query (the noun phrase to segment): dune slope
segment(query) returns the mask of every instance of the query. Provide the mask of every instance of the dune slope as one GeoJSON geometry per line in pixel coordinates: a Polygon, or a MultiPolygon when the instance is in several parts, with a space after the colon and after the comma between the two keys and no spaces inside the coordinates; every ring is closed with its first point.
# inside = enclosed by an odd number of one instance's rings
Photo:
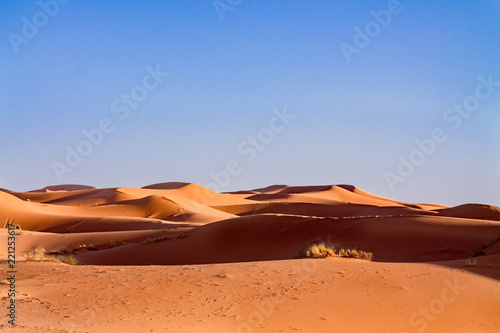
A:
{"type": "MultiPolygon", "coordinates": [[[[452,207],[431,203],[407,203],[378,196],[349,185],[303,186],[275,185],[263,188],[218,194],[197,184],[170,182],[135,188],[98,188],[80,185],[51,186],[28,192],[17,192],[0,188],[0,249],[7,249],[7,225],[9,221],[17,225],[16,235],[17,273],[16,282],[17,326],[0,322],[1,332],[71,333],[85,332],[369,332],[499,332],[500,326],[500,207],[477,204],[468,204],[452,207]],[[353,249],[373,253],[372,261],[333,256],[327,259],[298,258],[299,252],[312,243],[321,244],[337,249],[353,249]],[[55,261],[28,261],[30,251],[43,248],[50,255],[72,256],[78,260],[78,267],[55,261]]],[[[0,285],[0,306],[7,307],[9,285],[4,280],[0,285]]],[[[7,271],[7,250],[0,250],[1,271],[7,271]]]]}
{"type": "MultiPolygon", "coordinates": [[[[55,186],[24,193],[0,190],[0,220],[11,220],[26,231],[38,231],[30,237],[29,246],[45,243],[35,240],[45,233],[78,235],[84,233],[92,233],[96,239],[91,243],[91,237],[85,237],[85,242],[103,247],[105,241],[98,237],[100,233],[136,232],[138,236],[128,235],[128,246],[75,253],[81,264],[130,265],[147,265],[152,264],[173,265],[292,259],[311,242],[322,242],[337,248],[355,248],[373,253],[375,261],[394,262],[422,262],[465,259],[498,252],[500,235],[500,207],[470,204],[453,207],[431,204],[406,203],[374,195],[350,185],[300,186],[275,185],[266,188],[230,193],[217,193],[195,184],[174,182],[151,185],[140,188],[112,188],[100,189],[88,186],[70,185],[55,186]],[[157,242],[144,242],[144,234],[159,235],[157,242]]],[[[58,247],[55,241],[48,245],[52,248],[58,247]]],[[[116,238],[104,238],[110,242],[116,238]]]]}

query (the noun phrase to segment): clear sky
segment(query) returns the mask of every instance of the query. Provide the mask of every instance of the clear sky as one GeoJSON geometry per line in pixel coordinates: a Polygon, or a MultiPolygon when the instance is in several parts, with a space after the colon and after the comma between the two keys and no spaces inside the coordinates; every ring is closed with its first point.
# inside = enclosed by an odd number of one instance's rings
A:
{"type": "Polygon", "coordinates": [[[277,1],[224,0],[218,1],[0,1],[0,187],[20,192],[68,182],[103,187],[138,187],[165,181],[193,182],[222,191],[250,189],[275,184],[303,185],[326,184],[350,184],[379,195],[410,202],[436,202],[451,205],[473,202],[500,205],[500,1],[277,1]]]}

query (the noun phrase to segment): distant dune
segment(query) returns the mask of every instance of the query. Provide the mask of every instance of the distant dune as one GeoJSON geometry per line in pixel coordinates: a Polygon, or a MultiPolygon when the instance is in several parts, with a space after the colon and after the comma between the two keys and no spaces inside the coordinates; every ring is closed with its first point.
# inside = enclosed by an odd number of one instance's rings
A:
{"type": "MultiPolygon", "coordinates": [[[[275,185],[264,188],[225,193],[217,193],[196,184],[173,182],[146,186],[142,188],[98,188],[80,185],[60,185],[27,192],[16,192],[0,188],[1,249],[7,249],[7,220],[19,226],[16,248],[20,261],[30,250],[44,248],[46,252],[60,253],[63,248],[80,262],[76,267],[50,262],[27,262],[18,264],[24,280],[20,283],[23,314],[21,327],[15,328],[0,323],[0,329],[31,332],[117,332],[162,331],[203,332],[244,332],[293,331],[291,327],[304,331],[316,330],[342,332],[381,331],[416,332],[421,328],[434,332],[500,332],[500,207],[477,204],[466,204],[454,207],[430,203],[406,203],[377,196],[350,185],[300,186],[275,185]],[[445,280],[452,281],[457,275],[467,286],[462,299],[440,311],[441,317],[431,320],[420,314],[419,309],[437,298],[445,280]],[[373,253],[372,262],[343,258],[321,259],[297,259],[299,252],[311,243],[322,243],[336,249],[355,249],[373,253]],[[250,323],[245,313],[252,313],[252,305],[268,301],[269,295],[281,295],[286,302],[273,304],[274,314],[267,316],[261,313],[261,324],[250,323]],[[74,323],[56,315],[47,315],[42,305],[44,296],[61,313],[74,307],[93,314],[91,319],[75,318],[74,323]],[[313,274],[304,271],[298,289],[281,280],[279,273],[294,275],[299,265],[312,265],[321,269],[313,274]],[[91,297],[97,285],[107,294],[115,287],[123,290],[101,308],[93,308],[91,297]],[[167,300],[157,298],[170,293],[169,304],[176,302],[180,312],[170,312],[169,320],[148,322],[167,300]],[[157,301],[147,306],[153,313],[143,316],[134,315],[133,309],[118,304],[140,301],[146,294],[157,301]],[[66,289],[68,297],[58,299],[57,287],[48,283],[51,278],[66,289]],[[193,299],[194,303],[183,300],[175,285],[193,299]],[[123,326],[122,320],[110,315],[115,310],[131,324],[123,326]],[[208,294],[219,306],[209,302],[196,306],[208,294]],[[354,320],[354,313],[362,313],[363,321],[354,320]],[[45,316],[45,321],[36,322],[32,316],[45,316]],[[254,288],[246,287],[248,281],[259,282],[254,288]],[[223,287],[228,289],[216,296],[213,291],[223,287]],[[324,290],[333,293],[330,300],[325,299],[324,290]],[[135,290],[138,285],[143,286],[144,296],[135,290]],[[384,326],[383,317],[390,321],[390,326],[384,326]],[[263,292],[264,286],[269,286],[270,294],[263,292]],[[117,271],[126,274],[117,279],[117,271]],[[352,280],[347,284],[344,275],[352,280]],[[317,302],[326,302],[324,308],[317,302]]],[[[5,259],[6,250],[0,250],[0,255],[5,259]]],[[[6,292],[5,286],[0,285],[2,293],[6,292]]]]}
{"type": "MultiPolygon", "coordinates": [[[[96,240],[86,240],[102,250],[84,253],[75,253],[81,264],[121,265],[178,264],[198,264],[268,260],[292,259],[310,242],[316,240],[338,247],[356,248],[374,253],[374,261],[397,262],[422,262],[471,258],[479,251],[487,252],[494,248],[500,238],[500,207],[470,204],[453,207],[430,204],[410,204],[377,196],[348,185],[295,187],[281,185],[241,192],[217,193],[194,184],[176,182],[151,185],[140,188],[115,188],[101,189],[79,185],[50,186],[40,190],[22,193],[3,190],[0,194],[0,216],[2,220],[12,219],[22,230],[75,235],[86,233],[96,233],[96,240]],[[131,231],[172,235],[159,242],[144,243],[140,241],[130,242],[131,231]],[[128,241],[129,245],[107,250],[104,241],[128,241]],[[97,237],[101,232],[115,232],[113,239],[97,237]],[[188,229],[187,237],[176,238],[177,233],[188,229]]],[[[34,234],[27,242],[23,240],[24,248],[34,248],[42,234],[34,234]]],[[[45,245],[51,250],[62,246],[54,236],[54,243],[45,245]]]]}

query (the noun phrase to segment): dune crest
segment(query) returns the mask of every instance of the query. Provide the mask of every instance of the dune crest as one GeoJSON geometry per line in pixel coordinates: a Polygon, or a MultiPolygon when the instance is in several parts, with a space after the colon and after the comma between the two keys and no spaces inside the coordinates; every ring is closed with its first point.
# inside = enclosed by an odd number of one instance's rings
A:
{"type": "MultiPolygon", "coordinates": [[[[321,240],[337,247],[357,248],[374,253],[375,261],[398,262],[420,262],[465,259],[481,255],[496,253],[500,236],[500,207],[471,204],[450,207],[434,204],[420,204],[406,203],[378,196],[349,185],[299,186],[277,185],[245,191],[218,193],[193,183],[169,182],[150,185],[142,188],[108,188],[102,189],[80,185],[48,186],[41,190],[26,192],[0,191],[0,216],[3,220],[12,219],[24,230],[68,234],[114,232],[127,238],[114,237],[113,240],[130,242],[130,232],[136,232],[137,236],[130,246],[107,250],[76,254],[82,264],[133,265],[161,264],[170,265],[291,259],[312,240],[321,240]],[[157,234],[162,231],[165,238],[160,242],[143,244],[142,232],[157,234]],[[183,231],[184,237],[176,238],[183,231]]],[[[35,247],[41,234],[36,233],[28,242],[35,247]]],[[[55,237],[51,248],[57,248],[59,240],[55,237]]]]}
{"type": "MultiPolygon", "coordinates": [[[[407,203],[378,196],[349,185],[301,186],[275,185],[257,189],[219,193],[193,183],[167,182],[136,188],[97,188],[79,185],[50,186],[29,192],[0,190],[0,247],[7,248],[7,220],[21,227],[16,232],[16,248],[18,259],[18,300],[22,314],[19,327],[13,329],[0,322],[0,332],[27,332],[212,332],[329,331],[342,332],[414,332],[417,321],[429,325],[429,332],[493,332],[499,327],[500,287],[500,207],[477,204],[466,204],[453,207],[430,203],[407,203]],[[43,249],[47,252],[41,255],[77,259],[78,266],[65,265],[58,261],[26,261],[33,249],[43,249]],[[420,310],[440,305],[443,290],[447,292],[442,313],[432,321],[424,322],[420,310]],[[328,259],[301,259],[306,248],[324,249],[328,259]],[[340,253],[365,253],[364,260],[340,257],[340,253]],[[353,314],[361,314],[363,320],[353,320],[353,314]],[[458,301],[449,303],[448,298],[454,295],[458,301]]],[[[1,264],[5,265],[6,255],[0,251],[1,264]]],[[[6,297],[1,297],[0,305],[7,308],[6,297]]],[[[9,286],[0,284],[0,292],[5,292],[9,286]]]]}

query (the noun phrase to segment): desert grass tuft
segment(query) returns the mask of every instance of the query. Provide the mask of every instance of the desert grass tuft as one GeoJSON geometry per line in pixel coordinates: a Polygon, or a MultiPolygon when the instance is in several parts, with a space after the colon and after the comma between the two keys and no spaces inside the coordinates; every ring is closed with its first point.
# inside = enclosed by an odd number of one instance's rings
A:
{"type": "Polygon", "coordinates": [[[191,230],[185,230],[183,231],[178,234],[177,234],[176,238],[178,239],[182,239],[188,236],[191,230]]]}
{"type": "Polygon", "coordinates": [[[127,244],[127,243],[123,241],[119,241],[117,242],[112,242],[108,244],[107,249],[113,248],[116,247],[127,244]]]}
{"type": "Polygon", "coordinates": [[[67,255],[73,253],[73,250],[72,250],[67,247],[62,247],[56,250],[50,251],[51,254],[60,254],[67,255]]]}
{"type": "Polygon", "coordinates": [[[333,247],[329,247],[322,243],[317,243],[311,242],[306,248],[302,249],[299,253],[298,258],[319,258],[340,257],[353,258],[366,260],[370,261],[375,257],[372,253],[360,250],[347,248],[341,248],[337,250],[333,247]]]}
{"type": "Polygon", "coordinates": [[[374,257],[372,253],[360,250],[354,249],[346,249],[342,248],[341,250],[340,248],[338,255],[341,257],[353,258],[366,260],[371,261],[374,257]]]}
{"type": "Polygon", "coordinates": [[[78,263],[77,259],[72,256],[67,256],[61,255],[56,257],[52,256],[46,255],[45,249],[41,248],[36,248],[38,249],[33,249],[26,254],[25,256],[27,261],[57,261],[68,264],[73,265],[77,265],[78,263]]]}
{"type": "Polygon", "coordinates": [[[299,257],[325,258],[332,257],[336,254],[333,247],[328,247],[324,245],[326,244],[320,243],[321,244],[311,243],[304,249],[299,252],[299,257]]]}
{"type": "Polygon", "coordinates": [[[58,256],[54,258],[63,263],[71,265],[76,265],[78,264],[78,260],[72,256],[58,256]]]}
{"type": "Polygon", "coordinates": [[[53,258],[51,257],[46,256],[45,252],[46,252],[44,248],[37,248],[29,251],[25,256],[27,261],[43,261],[50,260],[53,258]]]}
{"type": "Polygon", "coordinates": [[[165,235],[166,236],[161,236],[154,238],[149,238],[142,243],[148,244],[153,243],[171,239],[169,237],[165,235]]]}
{"type": "Polygon", "coordinates": [[[79,244],[77,251],[78,250],[87,250],[96,251],[99,249],[97,248],[92,244],[79,244]]]}

